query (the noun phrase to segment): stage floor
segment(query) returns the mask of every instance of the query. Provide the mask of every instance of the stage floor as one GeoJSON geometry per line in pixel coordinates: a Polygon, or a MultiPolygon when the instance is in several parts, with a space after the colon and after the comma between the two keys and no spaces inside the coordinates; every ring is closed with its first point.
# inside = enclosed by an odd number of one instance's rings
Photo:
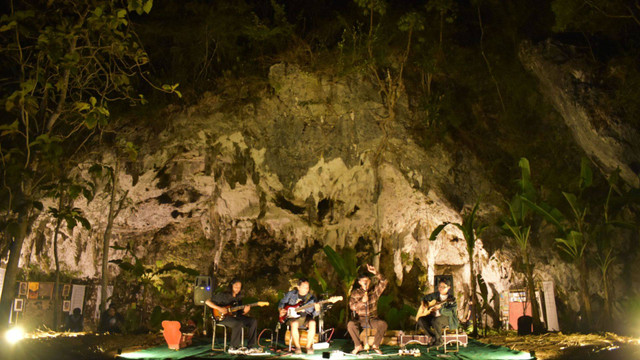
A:
{"type": "MultiPolygon", "coordinates": [[[[323,360],[323,353],[329,353],[330,359],[354,360],[359,359],[410,359],[414,356],[402,356],[398,355],[399,346],[382,346],[383,356],[372,353],[362,352],[355,356],[349,353],[353,348],[352,341],[337,339],[332,342],[329,349],[318,350],[312,355],[296,355],[286,352],[271,352],[266,355],[231,355],[218,351],[212,351],[210,342],[199,342],[178,351],[168,349],[166,344],[161,346],[130,352],[123,353],[116,359],[229,359],[242,358],[273,359],[277,358],[292,359],[323,360]]],[[[440,350],[431,349],[427,353],[427,347],[416,345],[408,345],[407,349],[421,349],[419,359],[435,360],[439,359],[488,360],[530,360],[536,358],[528,353],[512,350],[508,348],[484,343],[470,339],[467,347],[461,347],[458,353],[449,352],[445,354],[441,347],[440,350]]]]}

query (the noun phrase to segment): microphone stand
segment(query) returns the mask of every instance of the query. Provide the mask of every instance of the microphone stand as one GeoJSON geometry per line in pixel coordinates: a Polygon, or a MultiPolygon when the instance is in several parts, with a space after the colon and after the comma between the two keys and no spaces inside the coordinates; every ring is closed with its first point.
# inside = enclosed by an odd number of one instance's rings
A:
{"type": "Polygon", "coordinates": [[[363,349],[368,352],[370,347],[369,344],[370,328],[371,326],[369,316],[369,302],[368,291],[369,290],[365,291],[365,295],[367,298],[365,309],[365,342],[364,347],[363,349]]]}

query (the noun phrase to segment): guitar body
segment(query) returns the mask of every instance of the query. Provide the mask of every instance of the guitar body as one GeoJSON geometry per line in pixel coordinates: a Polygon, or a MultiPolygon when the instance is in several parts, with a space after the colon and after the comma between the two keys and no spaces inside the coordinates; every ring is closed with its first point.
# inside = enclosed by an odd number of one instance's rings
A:
{"type": "Polygon", "coordinates": [[[287,314],[284,316],[287,318],[295,319],[300,317],[301,315],[296,310],[300,305],[302,303],[296,303],[298,304],[285,306],[286,311],[287,309],[287,314]]]}
{"type": "Polygon", "coordinates": [[[436,300],[432,300],[427,303],[422,302],[416,314],[416,320],[422,317],[427,316],[432,313],[435,309],[433,308],[439,305],[443,305],[443,304],[451,302],[453,300],[448,299],[447,300],[439,302],[436,300]]]}
{"type": "Polygon", "coordinates": [[[436,303],[436,300],[433,300],[426,304],[422,302],[418,310],[416,315],[416,319],[429,315],[432,311],[436,303]]]}
{"type": "Polygon", "coordinates": [[[284,315],[279,317],[279,321],[280,323],[284,323],[287,319],[293,319],[298,318],[301,316],[296,310],[301,304],[301,302],[299,302],[293,305],[285,305],[284,309],[288,312],[284,315]]]}
{"type": "Polygon", "coordinates": [[[279,322],[284,323],[288,319],[295,319],[300,317],[301,315],[300,313],[305,310],[312,307],[316,304],[321,305],[325,303],[334,303],[343,299],[343,296],[334,296],[327,300],[319,301],[315,303],[306,304],[304,306],[300,300],[298,303],[291,305],[286,305],[282,308],[288,312],[284,315],[279,317],[279,322]]]}
{"type": "MultiPolygon", "coordinates": [[[[213,316],[217,322],[219,322],[223,320],[228,316],[234,316],[233,312],[232,314],[227,313],[223,314],[223,313],[214,308],[213,311],[213,316]]],[[[224,307],[228,310],[229,310],[233,307],[229,306],[224,307]]]]}

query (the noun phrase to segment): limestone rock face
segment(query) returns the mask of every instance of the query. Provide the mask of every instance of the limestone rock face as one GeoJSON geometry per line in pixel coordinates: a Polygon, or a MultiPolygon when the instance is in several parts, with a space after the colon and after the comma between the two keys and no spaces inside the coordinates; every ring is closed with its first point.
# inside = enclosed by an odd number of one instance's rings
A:
{"type": "MultiPolygon", "coordinates": [[[[268,87],[259,98],[243,97],[236,88],[222,94],[206,94],[198,105],[169,115],[158,121],[166,125],[158,132],[132,128],[132,139],[140,148],[138,160],[127,164],[119,175],[120,197],[127,190],[127,198],[114,226],[112,243],[129,244],[138,257],[150,264],[171,262],[197,269],[202,274],[214,274],[221,282],[236,276],[261,285],[279,285],[298,272],[311,274],[311,266],[316,265],[326,274],[329,267],[319,248],[330,244],[335,250],[347,246],[359,249],[361,261],[370,261],[378,235],[382,240],[381,269],[399,285],[417,263],[426,270],[427,279],[444,272],[453,274],[458,293],[469,293],[469,266],[465,242],[461,231],[449,225],[436,241],[429,241],[428,236],[441,222],[462,222],[460,213],[470,208],[483,195],[482,215],[496,212],[502,200],[473,154],[464,148],[433,144],[427,150],[416,143],[407,126],[413,119],[406,100],[399,101],[398,120],[391,126],[389,140],[376,171],[373,158],[382,138],[379,122],[387,114],[378,92],[370,83],[357,76],[337,79],[307,73],[294,66],[278,63],[271,68],[268,87]],[[379,194],[375,192],[376,172],[381,186],[379,194]]],[[[63,270],[88,278],[101,277],[102,238],[109,206],[108,192],[103,189],[93,201],[78,200],[78,204],[94,227],[90,230],[64,230],[59,244],[63,270]]],[[[500,292],[510,288],[518,279],[511,269],[512,252],[502,250],[490,255],[479,239],[476,245],[476,265],[493,291],[500,292]]],[[[36,220],[32,234],[27,240],[21,266],[33,264],[52,269],[53,252],[49,244],[54,223],[50,217],[43,215],[36,220]]],[[[85,168],[96,162],[113,165],[115,156],[105,148],[103,158],[87,160],[85,168]]],[[[124,251],[112,250],[110,259],[121,259],[124,251]]],[[[119,270],[112,263],[110,270],[114,275],[119,270]]]]}
{"type": "Polygon", "coordinates": [[[600,76],[594,65],[583,57],[578,56],[570,47],[548,41],[535,46],[525,42],[520,49],[520,58],[525,67],[539,80],[541,90],[559,113],[570,130],[576,142],[592,160],[605,174],[609,174],[619,167],[621,171],[621,177],[628,184],[634,187],[639,187],[640,157],[640,134],[632,127],[617,118],[603,106],[603,99],[607,98],[606,91],[600,85],[600,76]]]}

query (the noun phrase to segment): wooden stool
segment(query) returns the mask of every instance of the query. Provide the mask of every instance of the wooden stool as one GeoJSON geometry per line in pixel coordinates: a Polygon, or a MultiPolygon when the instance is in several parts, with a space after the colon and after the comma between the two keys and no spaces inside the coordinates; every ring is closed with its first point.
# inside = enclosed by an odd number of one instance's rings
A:
{"type": "MultiPolygon", "coordinates": [[[[307,344],[308,331],[306,328],[302,329],[300,328],[298,329],[300,345],[305,348],[307,344]]],[[[289,351],[291,351],[292,347],[292,339],[291,332],[289,327],[287,327],[287,328],[284,341],[289,344],[289,351]]],[[[314,343],[317,343],[319,340],[319,334],[316,333],[314,336],[314,343]]]]}
{"type": "Polygon", "coordinates": [[[427,346],[432,342],[432,337],[428,335],[416,334],[407,334],[401,331],[397,334],[397,345],[403,349],[409,344],[417,344],[427,346]]]}
{"type": "Polygon", "coordinates": [[[457,328],[454,330],[450,330],[446,327],[443,331],[443,344],[445,353],[450,352],[459,352],[460,344],[465,348],[468,344],[468,339],[467,334],[463,332],[459,332],[457,328]],[[448,345],[455,343],[455,349],[451,348],[453,347],[448,345]]]}

